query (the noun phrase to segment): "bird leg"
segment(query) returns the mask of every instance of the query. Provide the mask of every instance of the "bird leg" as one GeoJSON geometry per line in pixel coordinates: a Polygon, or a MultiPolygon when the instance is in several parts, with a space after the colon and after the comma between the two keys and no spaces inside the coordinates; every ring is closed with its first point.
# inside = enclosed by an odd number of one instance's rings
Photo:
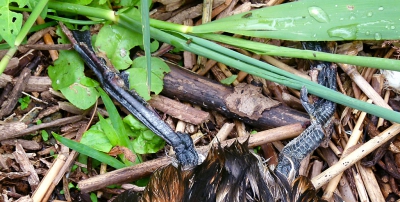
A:
{"type": "MultiPolygon", "coordinates": [[[[325,137],[324,128],[329,127],[331,118],[336,108],[336,104],[335,103],[325,99],[319,99],[313,103],[309,102],[307,89],[303,87],[300,93],[300,99],[303,106],[310,116],[311,124],[301,135],[294,139],[285,146],[279,156],[279,160],[276,171],[287,177],[294,175],[294,177],[297,176],[298,169],[302,160],[319,146],[325,137]]],[[[336,91],[336,67],[324,62],[318,64],[316,68],[321,67],[318,76],[318,83],[336,91]]],[[[330,134],[326,136],[330,137],[330,134]]]]}
{"type": "Polygon", "coordinates": [[[104,90],[109,94],[145,125],[156,134],[162,138],[173,147],[178,162],[184,166],[195,166],[200,162],[192,140],[188,134],[176,133],[163,121],[160,118],[153,110],[151,110],[147,102],[142,99],[134,90],[129,90],[126,84],[122,78],[121,74],[117,73],[105,64],[104,60],[96,56],[90,42],[90,32],[82,32],[74,31],[73,34],[60,22],[63,31],[67,36],[73,45],[74,49],[79,53],[85,62],[96,75],[104,90]]]}

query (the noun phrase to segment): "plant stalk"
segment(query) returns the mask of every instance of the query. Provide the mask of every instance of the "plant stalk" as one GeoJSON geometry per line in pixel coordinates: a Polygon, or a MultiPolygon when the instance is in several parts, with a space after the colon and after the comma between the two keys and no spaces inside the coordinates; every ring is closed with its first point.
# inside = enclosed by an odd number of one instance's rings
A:
{"type": "Polygon", "coordinates": [[[10,46],[12,46],[0,62],[0,75],[3,73],[8,64],[10,60],[16,52],[17,51],[17,47],[21,44],[24,39],[33,25],[45,6],[47,5],[48,1],[49,0],[40,0],[39,2],[33,10],[31,14],[23,26],[15,39],[14,44],[10,44],[10,46]]]}

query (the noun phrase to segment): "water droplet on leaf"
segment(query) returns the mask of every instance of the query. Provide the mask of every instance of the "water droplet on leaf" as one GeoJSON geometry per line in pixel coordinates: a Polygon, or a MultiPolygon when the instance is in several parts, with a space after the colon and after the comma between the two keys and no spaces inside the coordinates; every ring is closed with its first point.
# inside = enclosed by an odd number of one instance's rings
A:
{"type": "Polygon", "coordinates": [[[338,37],[342,38],[346,40],[352,40],[356,39],[356,34],[358,30],[356,25],[352,24],[354,25],[341,26],[329,29],[328,31],[328,35],[331,37],[338,37]]]}
{"type": "Polygon", "coordinates": [[[368,31],[367,30],[365,34],[367,35],[370,35],[370,32],[368,31]]]}
{"type": "Polygon", "coordinates": [[[390,29],[393,29],[391,30],[395,29],[395,26],[391,25],[393,26],[390,26],[390,29]]]}
{"type": "Polygon", "coordinates": [[[373,12],[371,11],[367,13],[368,18],[369,17],[372,17],[373,16],[373,12]]]}
{"type": "Polygon", "coordinates": [[[382,37],[380,33],[375,33],[375,37],[373,37],[377,40],[381,40],[382,38],[382,37]]]}
{"type": "Polygon", "coordinates": [[[309,7],[308,9],[309,13],[313,18],[319,22],[324,23],[329,22],[330,20],[328,16],[325,12],[325,11],[320,8],[320,7],[309,7]]]}
{"type": "Polygon", "coordinates": [[[378,9],[379,11],[383,11],[384,9],[381,5],[378,9]]]}

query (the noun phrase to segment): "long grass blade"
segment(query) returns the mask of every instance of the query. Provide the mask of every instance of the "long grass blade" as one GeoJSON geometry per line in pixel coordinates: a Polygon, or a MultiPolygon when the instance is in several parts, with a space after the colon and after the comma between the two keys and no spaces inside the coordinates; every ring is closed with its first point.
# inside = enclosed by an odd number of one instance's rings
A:
{"type": "Polygon", "coordinates": [[[107,164],[117,169],[123,168],[127,166],[123,164],[123,163],[112,157],[106,154],[96,150],[90,147],[85,145],[66,138],[54,133],[53,134],[54,138],[61,143],[70,148],[80,153],[91,157],[107,164]]]}
{"type": "Polygon", "coordinates": [[[150,32],[149,27],[150,29],[149,20],[149,8],[148,1],[146,0],[141,0],[141,20],[142,26],[143,40],[143,44],[145,53],[147,70],[147,81],[148,91],[150,95],[151,87],[151,64],[150,37],[150,32]]]}
{"type": "Polygon", "coordinates": [[[333,54],[329,53],[295,49],[296,48],[279,47],[263,43],[233,37],[224,35],[214,34],[195,34],[195,36],[202,38],[220,42],[245,49],[261,55],[267,55],[289,57],[299,58],[313,60],[317,60],[349,64],[374,68],[389,70],[400,71],[400,60],[396,60],[392,59],[371,57],[356,56],[333,54]]]}
{"type": "Polygon", "coordinates": [[[104,104],[106,107],[108,114],[109,112],[109,117],[111,121],[111,123],[113,127],[116,131],[117,132],[118,144],[122,146],[128,147],[131,151],[134,151],[132,147],[132,144],[130,144],[122,119],[119,114],[118,111],[115,106],[110,97],[105,93],[103,89],[99,88],[97,88],[100,94],[104,104]]]}

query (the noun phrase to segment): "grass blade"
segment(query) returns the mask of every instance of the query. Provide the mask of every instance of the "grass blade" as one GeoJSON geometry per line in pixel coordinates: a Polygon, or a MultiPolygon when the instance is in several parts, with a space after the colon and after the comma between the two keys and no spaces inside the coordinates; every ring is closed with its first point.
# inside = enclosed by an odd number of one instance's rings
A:
{"type": "Polygon", "coordinates": [[[141,21],[142,25],[143,41],[143,45],[145,53],[146,60],[147,76],[147,80],[148,92],[150,95],[151,87],[151,60],[150,41],[150,35],[149,12],[149,8],[148,1],[146,0],[141,0],[141,21]]]}
{"type": "Polygon", "coordinates": [[[289,57],[299,58],[313,60],[317,60],[333,62],[349,64],[374,68],[389,70],[400,71],[400,60],[396,60],[392,59],[371,57],[355,56],[334,54],[307,50],[302,50],[291,48],[283,47],[279,47],[263,43],[228,36],[224,35],[214,34],[194,34],[201,38],[212,40],[242,48],[256,53],[262,55],[267,55],[289,57]]]}
{"type": "Polygon", "coordinates": [[[107,154],[103,153],[85,145],[66,138],[54,133],[52,134],[54,138],[61,143],[70,148],[80,153],[91,157],[109,165],[117,169],[123,168],[127,166],[123,164],[123,163],[112,157],[107,154]]]}
{"type": "Polygon", "coordinates": [[[134,151],[131,144],[130,145],[129,140],[122,120],[115,106],[109,96],[105,93],[103,89],[99,88],[97,88],[100,94],[104,104],[106,107],[107,111],[109,114],[109,118],[111,119],[111,123],[114,129],[116,130],[118,139],[119,145],[127,147],[132,151],[134,151]]]}

